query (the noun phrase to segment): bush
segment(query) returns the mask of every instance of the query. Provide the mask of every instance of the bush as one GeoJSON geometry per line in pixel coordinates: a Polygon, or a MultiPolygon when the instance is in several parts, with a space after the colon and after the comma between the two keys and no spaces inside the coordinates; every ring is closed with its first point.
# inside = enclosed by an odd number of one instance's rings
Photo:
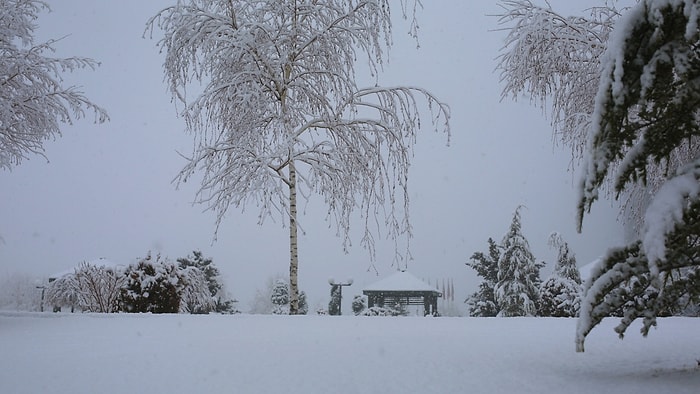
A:
{"type": "Polygon", "coordinates": [[[178,313],[180,308],[181,294],[184,287],[184,281],[178,270],[177,266],[165,260],[161,261],[160,254],[154,260],[149,252],[148,256],[136,264],[128,267],[125,274],[127,282],[121,293],[123,311],[135,313],[178,313]]]}

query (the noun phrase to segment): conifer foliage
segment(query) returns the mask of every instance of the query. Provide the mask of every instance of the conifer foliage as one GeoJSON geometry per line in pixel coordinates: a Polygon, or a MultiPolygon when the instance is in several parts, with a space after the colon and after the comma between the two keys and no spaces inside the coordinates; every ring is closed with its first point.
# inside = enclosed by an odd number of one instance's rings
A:
{"type": "Polygon", "coordinates": [[[578,317],[580,306],[580,297],[582,289],[580,272],[576,265],[576,260],[567,243],[559,233],[551,233],[549,241],[549,246],[558,250],[557,261],[555,265],[554,270],[550,277],[543,282],[540,289],[540,316],[563,317],[578,317]]]}
{"type": "Polygon", "coordinates": [[[141,313],[176,313],[180,312],[181,292],[184,286],[184,281],[178,270],[176,265],[171,263],[157,255],[154,259],[149,252],[147,256],[135,264],[128,267],[125,274],[127,279],[125,286],[121,290],[121,297],[124,312],[141,313]]]}
{"type": "Polygon", "coordinates": [[[698,81],[700,74],[700,3],[696,0],[641,0],[627,9],[618,10],[609,2],[591,9],[591,18],[564,17],[552,11],[550,7],[538,7],[528,0],[509,0],[500,2],[505,10],[500,20],[510,29],[499,65],[506,85],[504,95],[525,93],[551,107],[556,135],[571,146],[576,159],[583,158],[578,217],[580,232],[583,219],[602,191],[610,190],[616,199],[622,198],[624,210],[634,219],[639,240],[606,251],[583,291],[577,337],[577,351],[583,351],[585,336],[607,315],[624,316],[616,330],[621,336],[635,319],[643,318],[643,335],[656,323],[656,316],[679,310],[696,310],[700,297],[698,231],[700,205],[700,123],[698,119],[700,96],[698,81]]]}
{"type": "MultiPolygon", "coordinates": [[[[203,275],[204,285],[206,289],[206,296],[194,297],[197,293],[193,293],[193,297],[183,297],[184,303],[189,313],[207,313],[211,312],[222,313],[236,313],[235,300],[230,299],[227,295],[218,269],[211,258],[204,257],[202,251],[194,250],[191,256],[177,259],[179,269],[183,272],[190,271],[194,268],[203,275]]],[[[196,273],[191,281],[190,287],[194,290],[194,288],[202,288],[200,284],[193,286],[199,282],[196,273]]]]}
{"type": "Polygon", "coordinates": [[[579,207],[579,225],[595,200],[604,181],[611,181],[616,191],[621,192],[638,182],[646,182],[651,165],[660,165],[666,168],[660,187],[643,213],[644,223],[639,240],[623,247],[611,249],[595,268],[584,292],[577,332],[577,351],[583,351],[585,337],[606,316],[618,310],[623,317],[616,330],[621,337],[634,320],[642,318],[644,336],[656,322],[656,317],[678,307],[679,300],[697,305],[700,299],[700,161],[696,153],[689,155],[683,153],[697,152],[700,133],[700,89],[698,83],[700,79],[700,1],[643,0],[633,7],[615,28],[601,72],[601,80],[595,106],[579,207]],[[606,170],[613,160],[620,160],[620,167],[613,175],[606,170]]]}
{"type": "Polygon", "coordinates": [[[272,314],[288,314],[289,302],[290,302],[289,289],[288,283],[282,279],[278,279],[272,289],[270,296],[271,301],[273,305],[272,314]]]}
{"type": "Polygon", "coordinates": [[[481,317],[489,317],[534,316],[538,314],[540,298],[539,287],[541,283],[540,270],[545,263],[537,263],[530,249],[529,244],[522,231],[520,211],[523,206],[519,206],[515,212],[508,232],[498,245],[492,238],[488,239],[489,250],[488,255],[481,252],[475,252],[466,265],[474,269],[483,280],[478,290],[465,300],[468,306],[470,316],[481,317]]]}
{"type": "Polygon", "coordinates": [[[495,288],[498,281],[498,266],[500,258],[500,247],[492,238],[488,239],[489,250],[487,255],[481,252],[475,252],[471,257],[471,261],[465,264],[474,269],[482,279],[481,283],[478,290],[467,298],[466,302],[468,306],[469,315],[476,317],[493,317],[497,316],[500,309],[495,296],[495,288]]]}
{"type": "Polygon", "coordinates": [[[502,252],[498,264],[498,280],[495,290],[496,300],[500,308],[499,315],[504,317],[523,316],[535,316],[538,310],[540,281],[539,272],[543,264],[536,262],[528,243],[522,232],[521,218],[520,211],[523,206],[519,206],[515,212],[510,227],[501,244],[502,252]]]}
{"type": "Polygon", "coordinates": [[[332,316],[336,316],[341,314],[341,294],[342,288],[338,285],[332,285],[331,290],[331,294],[328,309],[328,314],[332,316]]]}

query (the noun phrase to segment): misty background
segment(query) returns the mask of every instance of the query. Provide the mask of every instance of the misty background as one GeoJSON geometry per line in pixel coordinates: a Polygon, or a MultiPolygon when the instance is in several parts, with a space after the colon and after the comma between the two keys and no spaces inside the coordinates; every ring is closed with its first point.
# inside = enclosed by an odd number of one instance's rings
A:
{"type": "MultiPolygon", "coordinates": [[[[86,56],[101,62],[99,69],[64,74],[66,85],[78,84],[90,99],[107,110],[112,121],[98,126],[90,116],[62,128],[63,137],[45,143],[47,160],[35,155],[10,171],[0,172],[0,276],[18,272],[44,277],[101,257],[126,266],[151,251],[175,260],[197,250],[212,258],[223,274],[226,285],[242,311],[247,311],[254,295],[272,275],[288,275],[288,231],[278,218],[258,226],[258,213],[252,205],[244,212],[230,208],[214,242],[215,214],[191,203],[198,186],[196,180],[176,188],[172,181],[193,149],[193,137],[188,134],[163,81],[163,57],[156,46],[160,31],[144,32],[146,20],[175,0],[148,1],[64,0],[51,3],[52,11],[39,17],[38,41],[64,37],[55,45],[57,57],[86,56]]],[[[575,232],[576,186],[579,174],[573,170],[569,149],[555,144],[546,114],[525,98],[501,100],[497,58],[505,33],[497,30],[499,7],[494,1],[467,1],[426,1],[418,12],[419,30],[418,43],[408,35],[409,23],[400,18],[401,8],[396,4],[391,58],[379,80],[380,85],[408,85],[424,87],[452,107],[450,147],[444,134],[435,134],[426,122],[416,145],[409,180],[413,232],[411,261],[394,261],[393,242],[377,242],[377,261],[370,261],[368,253],[358,245],[362,222],[355,222],[354,247],[346,255],[334,230],[324,221],[326,209],[318,197],[300,205],[299,287],[307,293],[311,311],[329,304],[329,277],[339,281],[354,278],[354,285],[344,290],[344,306],[367,285],[405,267],[417,277],[434,282],[453,279],[458,304],[478,287],[478,277],[465,263],[474,252],[487,250],[487,237],[500,242],[518,205],[527,206],[522,212],[523,231],[537,260],[547,262],[541,277],[546,278],[553,268],[556,252],[546,245],[550,232],[560,232],[582,266],[597,258],[608,247],[623,244],[624,228],[618,220],[618,204],[601,200],[584,220],[582,235],[575,232]]],[[[551,0],[552,7],[564,14],[579,13],[598,2],[551,0]]],[[[367,75],[360,85],[375,84],[367,75]]]]}

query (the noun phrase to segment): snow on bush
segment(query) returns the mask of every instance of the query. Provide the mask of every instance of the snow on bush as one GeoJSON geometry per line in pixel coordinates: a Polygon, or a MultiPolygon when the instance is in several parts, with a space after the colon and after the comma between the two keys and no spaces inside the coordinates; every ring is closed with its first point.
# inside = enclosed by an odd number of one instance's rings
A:
{"type": "Polygon", "coordinates": [[[122,307],[125,312],[178,313],[180,310],[181,294],[184,287],[184,281],[182,276],[179,272],[176,265],[161,259],[160,254],[152,258],[150,251],[147,256],[134,265],[130,265],[126,270],[127,281],[121,292],[122,307]]]}

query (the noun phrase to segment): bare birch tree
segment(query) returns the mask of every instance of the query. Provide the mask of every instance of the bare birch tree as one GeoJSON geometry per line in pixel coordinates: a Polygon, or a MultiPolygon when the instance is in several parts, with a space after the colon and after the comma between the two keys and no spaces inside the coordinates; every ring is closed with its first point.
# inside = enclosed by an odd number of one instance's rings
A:
{"type": "Polygon", "coordinates": [[[54,51],[53,46],[57,40],[36,43],[34,37],[39,11],[50,9],[47,3],[37,0],[0,0],[0,169],[11,169],[13,165],[17,165],[30,154],[44,155],[43,141],[61,136],[60,123],[72,124],[73,120],[84,117],[86,109],[94,113],[96,122],[102,123],[109,119],[106,111],[90,101],[77,86],[63,86],[62,73],[88,68],[93,69],[99,64],[92,59],[79,57],[59,58],[45,56],[54,51]]]}
{"type": "Polygon", "coordinates": [[[183,116],[188,130],[195,135],[195,150],[175,181],[184,183],[198,171],[204,175],[196,200],[215,211],[217,230],[230,206],[242,209],[253,203],[260,209],[260,222],[272,215],[281,215],[290,227],[290,314],[298,313],[297,199],[319,193],[328,207],[327,218],[336,228],[346,251],[350,244],[349,234],[351,212],[359,209],[364,221],[364,234],[360,243],[374,256],[374,238],[380,228],[386,228],[388,238],[410,237],[408,186],[408,169],[417,132],[421,126],[420,105],[427,104],[435,130],[449,131],[449,108],[428,91],[415,87],[359,87],[356,82],[355,63],[363,57],[375,79],[381,70],[391,42],[390,0],[305,0],[289,1],[267,0],[189,0],[164,9],[148,21],[147,29],[160,28],[165,36],[158,42],[165,55],[164,70],[173,98],[184,104],[183,116]],[[191,101],[188,90],[196,92],[191,101]]]}

